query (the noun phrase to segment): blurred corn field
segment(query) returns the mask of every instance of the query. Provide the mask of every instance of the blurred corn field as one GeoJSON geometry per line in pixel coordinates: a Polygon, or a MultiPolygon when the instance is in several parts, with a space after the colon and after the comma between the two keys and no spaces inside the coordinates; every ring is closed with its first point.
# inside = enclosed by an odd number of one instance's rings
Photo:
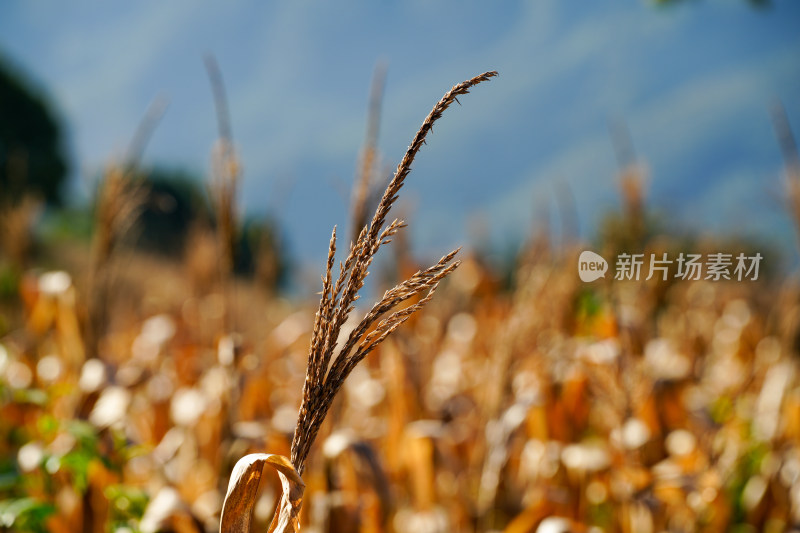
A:
{"type": "MultiPolygon", "coordinates": [[[[490,268],[484,256],[468,250],[433,298],[349,372],[297,468],[305,486],[297,520],[302,532],[522,532],[800,531],[800,288],[796,277],[766,272],[755,281],[674,279],[615,280],[611,274],[591,284],[581,282],[576,273],[580,251],[592,248],[608,258],[622,252],[650,254],[709,253],[738,248],[730,242],[686,239],[658,230],[647,207],[645,167],[633,161],[620,161],[620,210],[598,225],[598,242],[553,241],[547,228],[534,228],[507,275],[490,268]]],[[[30,226],[39,206],[34,198],[4,204],[0,221],[4,280],[0,321],[0,532],[217,532],[229,479],[239,458],[261,452],[294,458],[293,439],[306,388],[309,341],[319,334],[313,305],[282,296],[274,281],[279,249],[267,246],[256,255],[258,276],[245,277],[234,274],[237,234],[243,231],[235,209],[239,168],[217,65],[208,59],[221,127],[209,189],[215,221],[193,227],[183,255],[169,260],[124,246],[148,200],[135,161],[110,166],[98,187],[93,248],[54,242],[36,251],[30,226]]],[[[384,72],[378,69],[352,209],[354,244],[378,198],[374,192],[377,126],[384,72]]],[[[252,530],[267,531],[285,489],[269,468],[253,487],[252,530]]],[[[398,239],[385,281],[411,280],[421,268],[405,240],[398,239]]],[[[797,166],[787,155],[787,225],[797,214],[797,166]]],[[[331,351],[360,324],[351,317],[323,342],[331,351]]],[[[794,150],[788,124],[776,120],[785,151],[794,150]]],[[[375,323],[361,333],[370,335],[386,326],[375,323]]]]}

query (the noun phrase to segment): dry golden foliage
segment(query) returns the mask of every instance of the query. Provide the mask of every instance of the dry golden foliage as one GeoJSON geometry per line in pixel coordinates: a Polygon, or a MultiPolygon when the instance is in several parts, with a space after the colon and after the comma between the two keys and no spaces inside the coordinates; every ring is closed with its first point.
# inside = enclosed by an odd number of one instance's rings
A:
{"type": "Polygon", "coordinates": [[[279,531],[295,531],[299,529],[298,518],[305,486],[304,482],[294,469],[288,459],[279,455],[258,453],[248,455],[239,460],[235,466],[231,476],[223,507],[220,528],[220,533],[249,533],[251,529],[251,520],[264,465],[269,464],[278,472],[285,496],[282,506],[276,514],[270,530],[279,531]]]}

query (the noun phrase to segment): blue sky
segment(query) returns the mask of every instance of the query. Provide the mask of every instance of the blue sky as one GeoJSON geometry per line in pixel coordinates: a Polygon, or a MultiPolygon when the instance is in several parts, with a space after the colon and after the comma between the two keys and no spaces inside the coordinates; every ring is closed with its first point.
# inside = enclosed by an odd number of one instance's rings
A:
{"type": "Polygon", "coordinates": [[[498,70],[501,77],[478,87],[445,115],[420,155],[403,194],[402,209],[410,219],[411,240],[420,255],[433,256],[471,240],[471,231],[480,220],[499,244],[514,242],[548,211],[554,213],[560,183],[567,183],[575,195],[582,238],[591,238],[602,213],[617,206],[616,164],[608,130],[609,120],[626,121],[637,153],[649,168],[648,202],[687,229],[751,234],[788,247],[795,243],[790,219],[782,210],[782,162],[768,114],[769,103],[780,98],[796,131],[800,126],[800,4],[794,0],[774,0],[771,9],[753,9],[743,0],[695,0],[664,9],[642,0],[575,2],[557,0],[517,3],[442,2],[354,2],[349,9],[313,3],[219,2],[5,2],[0,5],[0,53],[22,68],[53,99],[66,123],[74,168],[72,189],[86,196],[92,177],[112,158],[121,156],[150,101],[165,94],[171,102],[148,147],[144,162],[184,167],[206,175],[216,130],[213,102],[201,57],[208,51],[216,54],[227,88],[233,131],[245,169],[241,204],[250,213],[268,212],[279,219],[295,256],[318,264],[324,256],[332,224],[346,225],[350,187],[363,137],[370,79],[376,61],[386,61],[388,70],[379,146],[386,165],[395,165],[430,108],[451,85],[486,70],[498,70]]]}

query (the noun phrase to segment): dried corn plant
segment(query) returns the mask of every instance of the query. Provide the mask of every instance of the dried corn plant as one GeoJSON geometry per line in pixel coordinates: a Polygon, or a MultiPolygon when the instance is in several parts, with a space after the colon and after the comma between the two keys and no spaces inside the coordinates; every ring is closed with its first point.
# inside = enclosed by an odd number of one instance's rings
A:
{"type": "Polygon", "coordinates": [[[354,184],[351,208],[351,222],[352,240],[357,241],[361,229],[367,224],[369,208],[373,201],[377,201],[375,188],[373,183],[378,155],[377,147],[383,94],[386,75],[386,66],[380,62],[375,69],[371,83],[365,140],[360,159],[360,163],[354,184]]]}
{"type": "Polygon", "coordinates": [[[41,209],[41,201],[31,196],[26,196],[17,202],[0,203],[0,254],[5,255],[13,266],[20,271],[26,266],[34,245],[32,229],[36,218],[41,209]]]}
{"type": "Polygon", "coordinates": [[[0,259],[4,256],[15,270],[21,271],[25,267],[33,246],[32,227],[40,202],[35,197],[17,191],[23,191],[28,171],[28,155],[23,149],[11,147],[8,151],[6,167],[7,182],[0,185],[0,259]]]}
{"type": "Polygon", "coordinates": [[[218,132],[218,139],[212,151],[212,171],[209,189],[216,220],[220,284],[226,299],[223,319],[225,330],[231,330],[230,303],[230,278],[234,269],[235,261],[238,219],[236,204],[236,196],[241,174],[241,168],[232,139],[229,112],[221,72],[214,56],[208,54],[204,59],[212,89],[217,114],[218,132]]]}
{"type": "MultiPolygon", "coordinates": [[[[349,334],[343,334],[343,328],[353,310],[373,259],[382,245],[389,243],[394,235],[406,225],[398,218],[385,226],[388,214],[396,200],[415,158],[435,122],[458,97],[468,93],[470,88],[497,75],[494,71],[487,72],[456,85],[442,97],[425,119],[406,152],[381,199],[371,222],[363,227],[356,241],[352,243],[345,261],[339,265],[339,275],[334,283],[333,274],[336,251],[336,227],[332,234],[322,289],[322,294],[313,329],[301,404],[292,443],[290,466],[281,462],[279,472],[283,486],[283,495],[273,519],[270,531],[286,532],[299,530],[298,516],[302,502],[303,484],[301,480],[311,448],[336,395],[353,369],[391,333],[430,301],[440,281],[457,268],[460,262],[454,260],[458,250],[450,252],[429,268],[420,271],[386,292],[349,334]],[[422,297],[406,307],[401,306],[418,296],[422,297]]],[[[222,512],[221,532],[248,531],[258,485],[251,480],[260,477],[260,463],[269,462],[260,455],[250,455],[240,460],[232,475],[222,512]],[[245,485],[253,490],[242,490],[245,485]]]]}
{"type": "Polygon", "coordinates": [[[786,183],[786,192],[788,207],[800,240],[800,157],[794,135],[789,122],[784,106],[779,102],[774,104],[771,110],[772,122],[784,162],[784,168],[786,183]]]}
{"type": "Polygon", "coordinates": [[[645,197],[648,178],[647,166],[637,157],[627,124],[621,120],[610,125],[609,131],[618,167],[618,183],[620,198],[623,209],[621,217],[608,219],[604,231],[608,235],[607,240],[621,249],[627,249],[642,246],[647,236],[648,222],[645,217],[645,197]]]}
{"type": "Polygon", "coordinates": [[[105,172],[98,189],[95,216],[95,232],[93,238],[90,271],[90,293],[88,305],[88,321],[87,352],[89,357],[98,357],[98,342],[107,329],[113,271],[111,267],[112,258],[118,249],[123,238],[132,228],[144,205],[146,192],[140,179],[135,176],[132,168],[124,168],[120,166],[112,166],[105,172]]]}
{"type": "Polygon", "coordinates": [[[87,350],[89,358],[98,356],[98,342],[105,332],[108,322],[109,302],[112,279],[111,261],[126,234],[131,230],[144,206],[147,193],[138,170],[138,165],[145,147],[155,127],[166,109],[167,101],[163,98],[156,98],[148,109],[137,129],[129,147],[125,162],[120,164],[113,164],[106,169],[98,185],[94,218],[95,231],[93,237],[89,279],[90,294],[88,303],[87,350]]]}

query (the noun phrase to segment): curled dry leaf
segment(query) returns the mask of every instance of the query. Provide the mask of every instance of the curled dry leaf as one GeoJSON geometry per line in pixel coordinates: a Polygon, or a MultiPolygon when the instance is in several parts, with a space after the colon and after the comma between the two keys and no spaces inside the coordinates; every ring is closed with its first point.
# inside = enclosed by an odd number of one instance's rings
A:
{"type": "Polygon", "coordinates": [[[300,531],[298,519],[305,487],[304,482],[286,457],[274,454],[255,453],[245,456],[236,463],[232,472],[223,506],[220,522],[220,533],[250,533],[253,511],[264,465],[269,464],[277,471],[281,481],[283,492],[279,511],[275,515],[270,531],[277,533],[300,531]]]}

